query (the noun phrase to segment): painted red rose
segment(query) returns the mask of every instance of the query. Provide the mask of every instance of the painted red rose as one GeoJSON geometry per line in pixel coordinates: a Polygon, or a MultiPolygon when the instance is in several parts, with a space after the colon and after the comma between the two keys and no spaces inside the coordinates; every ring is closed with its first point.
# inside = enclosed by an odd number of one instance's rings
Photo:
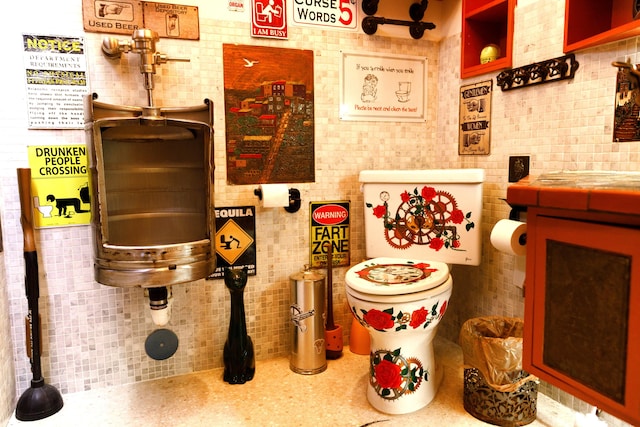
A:
{"type": "Polygon", "coordinates": [[[444,246],[444,241],[440,238],[436,238],[438,237],[431,239],[429,246],[430,248],[435,250],[438,251],[444,246]]]}
{"type": "Polygon", "coordinates": [[[430,201],[435,197],[436,193],[435,189],[432,187],[430,187],[424,186],[421,192],[421,196],[423,197],[426,202],[430,201]]]}
{"type": "Polygon", "coordinates": [[[439,315],[441,317],[443,317],[446,311],[448,305],[446,300],[445,300],[440,308],[439,315]]]}
{"type": "Polygon", "coordinates": [[[363,317],[365,322],[375,329],[378,330],[382,330],[391,328],[394,326],[394,322],[392,316],[388,313],[375,309],[370,309],[363,317]]]}
{"type": "Polygon", "coordinates": [[[462,223],[464,219],[464,215],[462,211],[458,209],[455,209],[451,214],[451,221],[456,224],[458,224],[462,223]]]}
{"type": "Polygon", "coordinates": [[[455,248],[459,248],[461,244],[459,240],[453,240],[452,245],[455,248]]]}
{"type": "Polygon", "coordinates": [[[405,191],[401,194],[401,198],[402,202],[407,203],[410,201],[411,197],[411,195],[406,191],[405,191]]]}
{"type": "Polygon", "coordinates": [[[373,213],[377,218],[381,218],[385,215],[386,211],[386,207],[383,205],[379,205],[374,208],[373,209],[373,213]]]}
{"type": "Polygon", "coordinates": [[[379,364],[375,366],[375,377],[379,385],[383,388],[398,388],[402,383],[402,378],[400,375],[401,367],[385,359],[383,359],[379,364]]]}
{"type": "Polygon", "coordinates": [[[436,272],[438,270],[435,268],[430,268],[430,264],[426,263],[419,263],[415,264],[415,267],[421,270],[425,273],[425,277],[428,277],[432,272],[436,272]]]}
{"type": "Polygon", "coordinates": [[[419,309],[412,312],[411,317],[410,326],[414,328],[414,329],[418,327],[424,323],[429,313],[430,312],[423,307],[419,309]]]}

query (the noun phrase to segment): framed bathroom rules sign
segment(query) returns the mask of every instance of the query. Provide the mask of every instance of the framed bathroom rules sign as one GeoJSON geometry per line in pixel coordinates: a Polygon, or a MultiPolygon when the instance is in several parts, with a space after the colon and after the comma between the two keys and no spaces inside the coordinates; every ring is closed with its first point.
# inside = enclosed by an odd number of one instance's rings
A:
{"type": "Polygon", "coordinates": [[[350,201],[334,201],[332,202],[310,202],[310,264],[312,268],[326,268],[328,259],[327,250],[327,244],[332,244],[332,261],[334,267],[350,265],[350,201]]]}
{"type": "Polygon", "coordinates": [[[340,105],[339,116],[341,120],[370,121],[426,122],[425,102],[426,98],[426,79],[427,59],[423,57],[406,56],[365,52],[342,52],[340,64],[340,105]]]}
{"type": "Polygon", "coordinates": [[[88,78],[85,51],[84,38],[80,37],[37,34],[23,34],[23,61],[27,99],[28,125],[29,129],[84,129],[84,98],[89,92],[88,78]]]}
{"type": "Polygon", "coordinates": [[[462,86],[460,90],[460,99],[459,108],[460,112],[459,147],[459,155],[486,155],[490,154],[490,130],[491,112],[492,80],[462,86]]]}

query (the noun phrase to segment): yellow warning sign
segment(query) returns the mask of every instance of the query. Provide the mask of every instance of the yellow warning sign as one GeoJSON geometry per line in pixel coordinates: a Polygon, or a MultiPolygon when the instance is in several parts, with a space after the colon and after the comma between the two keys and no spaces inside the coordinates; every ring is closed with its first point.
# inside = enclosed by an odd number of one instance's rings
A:
{"type": "Polygon", "coordinates": [[[222,257],[227,263],[232,264],[247,250],[254,241],[252,237],[233,220],[228,220],[216,233],[215,247],[218,255],[222,257]]]}
{"type": "Polygon", "coordinates": [[[32,186],[33,205],[35,210],[34,221],[36,228],[66,226],[90,224],[91,215],[90,196],[86,149],[85,145],[54,145],[50,146],[28,146],[29,162],[32,173],[32,186]]]}

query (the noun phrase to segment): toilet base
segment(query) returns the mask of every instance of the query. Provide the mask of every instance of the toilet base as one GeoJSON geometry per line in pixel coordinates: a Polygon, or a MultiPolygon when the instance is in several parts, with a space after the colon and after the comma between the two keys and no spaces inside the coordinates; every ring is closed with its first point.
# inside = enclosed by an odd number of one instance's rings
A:
{"type": "Polygon", "coordinates": [[[428,405],[434,398],[443,377],[443,369],[435,363],[432,341],[435,334],[415,335],[409,340],[403,340],[399,343],[388,335],[383,337],[375,336],[384,334],[378,333],[371,333],[371,339],[372,343],[370,357],[369,382],[367,388],[367,398],[372,407],[381,412],[389,414],[404,414],[414,412],[428,405]],[[397,346],[393,344],[402,344],[397,346]]]}

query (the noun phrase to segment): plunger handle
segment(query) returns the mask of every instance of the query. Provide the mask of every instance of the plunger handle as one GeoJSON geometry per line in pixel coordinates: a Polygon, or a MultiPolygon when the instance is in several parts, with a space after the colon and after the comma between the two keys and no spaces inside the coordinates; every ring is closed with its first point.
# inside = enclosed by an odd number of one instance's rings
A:
{"type": "Polygon", "coordinates": [[[332,244],[330,241],[328,244],[324,244],[327,250],[327,309],[326,330],[332,330],[336,328],[334,323],[333,308],[333,284],[332,275],[333,265],[332,248],[332,244]]]}
{"type": "Polygon", "coordinates": [[[31,191],[31,169],[25,168],[20,168],[17,170],[19,194],[21,207],[21,223],[23,232],[24,246],[25,272],[25,291],[28,304],[29,315],[28,316],[29,329],[28,346],[30,349],[29,355],[32,367],[33,377],[32,385],[42,386],[44,382],[41,371],[40,352],[40,347],[39,308],[38,304],[39,294],[39,281],[38,264],[33,221],[33,213],[31,191]]]}
{"type": "Polygon", "coordinates": [[[31,168],[19,168],[17,170],[19,195],[21,207],[21,222],[24,239],[24,252],[36,251],[33,221],[33,213],[31,191],[31,168]]]}

